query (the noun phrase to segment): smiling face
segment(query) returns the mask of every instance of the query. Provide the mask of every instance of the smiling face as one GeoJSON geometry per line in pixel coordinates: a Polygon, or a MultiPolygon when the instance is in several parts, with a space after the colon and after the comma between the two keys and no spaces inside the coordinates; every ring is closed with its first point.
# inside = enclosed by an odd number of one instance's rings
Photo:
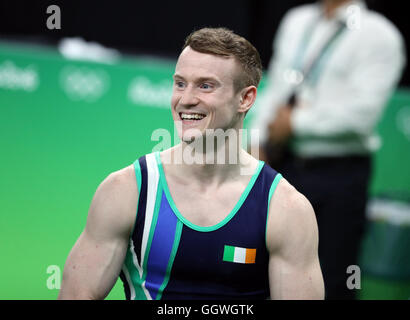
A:
{"type": "Polygon", "coordinates": [[[173,92],[171,103],[172,107],[172,113],[174,121],[178,122],[177,127],[179,136],[182,141],[189,142],[199,136],[203,136],[206,129],[221,129],[226,130],[232,128],[241,128],[245,110],[241,109],[242,90],[236,91],[234,85],[234,81],[238,75],[240,67],[233,57],[225,57],[197,52],[188,46],[182,52],[178,60],[175,70],[173,92]]]}

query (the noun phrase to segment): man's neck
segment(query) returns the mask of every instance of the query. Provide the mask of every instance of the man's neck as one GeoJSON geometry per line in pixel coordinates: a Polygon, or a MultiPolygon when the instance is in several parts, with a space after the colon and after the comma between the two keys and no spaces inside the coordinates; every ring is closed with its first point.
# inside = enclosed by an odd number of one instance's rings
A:
{"type": "Polygon", "coordinates": [[[334,17],[337,9],[349,2],[352,0],[322,0],[322,5],[324,13],[326,17],[326,18],[330,19],[334,17]]]}
{"type": "Polygon", "coordinates": [[[215,148],[202,153],[200,149],[194,150],[192,144],[182,143],[171,149],[171,153],[166,157],[170,164],[174,173],[189,179],[194,179],[202,184],[216,185],[220,185],[229,180],[233,179],[237,179],[239,175],[251,175],[254,171],[254,163],[252,163],[252,157],[241,147],[240,143],[234,143],[235,146],[227,144],[223,147],[215,148]]]}
{"type": "Polygon", "coordinates": [[[234,137],[227,138],[223,137],[218,139],[215,137],[207,137],[206,141],[201,139],[198,141],[202,141],[202,149],[198,147],[199,143],[191,144],[182,143],[181,147],[183,151],[184,159],[182,167],[185,172],[203,182],[211,184],[220,184],[239,174],[239,172],[241,165],[241,147],[237,135],[233,135],[234,137]],[[193,164],[187,163],[185,158],[188,154],[193,155],[195,161],[193,164]],[[193,153],[189,152],[194,148],[193,153]]]}

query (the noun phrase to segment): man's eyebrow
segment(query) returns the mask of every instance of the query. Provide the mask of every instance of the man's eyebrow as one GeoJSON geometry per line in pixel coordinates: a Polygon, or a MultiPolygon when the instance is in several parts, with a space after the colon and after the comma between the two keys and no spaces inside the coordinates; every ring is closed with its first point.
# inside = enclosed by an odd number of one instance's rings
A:
{"type": "MultiPolygon", "coordinates": [[[[195,82],[204,82],[208,81],[219,82],[217,83],[221,82],[215,77],[211,76],[203,76],[205,77],[200,77],[196,79],[195,78],[195,82]]],[[[180,79],[184,80],[186,79],[182,76],[178,74],[174,74],[173,77],[175,79],[180,79]]]]}
{"type": "Polygon", "coordinates": [[[205,81],[219,82],[219,80],[215,77],[209,76],[207,77],[201,77],[197,79],[197,82],[207,82],[205,81]]]}

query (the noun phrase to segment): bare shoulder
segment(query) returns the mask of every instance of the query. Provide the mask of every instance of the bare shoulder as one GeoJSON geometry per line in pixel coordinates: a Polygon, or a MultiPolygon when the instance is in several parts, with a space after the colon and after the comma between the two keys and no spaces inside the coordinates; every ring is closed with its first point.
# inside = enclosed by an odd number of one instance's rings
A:
{"type": "Polygon", "coordinates": [[[295,214],[304,212],[309,211],[312,207],[308,199],[284,178],[282,178],[279,183],[272,197],[270,205],[272,209],[281,209],[295,214]]]}
{"type": "Polygon", "coordinates": [[[95,196],[99,196],[96,200],[107,200],[108,197],[115,204],[119,204],[126,201],[135,196],[135,192],[137,192],[136,178],[133,164],[124,168],[114,172],[110,173],[101,183],[98,187],[95,196]]]}
{"type": "Polygon", "coordinates": [[[130,232],[134,223],[137,206],[138,194],[135,172],[133,164],[111,173],[101,182],[96,191],[92,200],[89,211],[86,229],[91,232],[105,232],[108,228],[111,233],[119,233],[124,235],[130,232]]]}
{"type": "Polygon", "coordinates": [[[309,240],[313,246],[317,241],[317,226],[315,214],[312,206],[308,199],[286,180],[282,178],[277,187],[270,201],[267,234],[267,243],[269,251],[275,251],[293,242],[305,243],[309,240]]]}
{"type": "Polygon", "coordinates": [[[113,188],[125,188],[136,187],[136,181],[135,170],[133,165],[130,165],[117,171],[115,171],[109,174],[104,180],[101,185],[104,184],[108,186],[106,187],[113,188]]]}

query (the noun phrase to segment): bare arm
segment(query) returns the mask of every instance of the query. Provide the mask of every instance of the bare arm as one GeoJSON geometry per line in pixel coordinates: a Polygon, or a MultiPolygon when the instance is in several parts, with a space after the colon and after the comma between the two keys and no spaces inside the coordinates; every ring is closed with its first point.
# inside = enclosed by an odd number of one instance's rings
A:
{"type": "Polygon", "coordinates": [[[316,219],[313,209],[308,200],[284,179],[282,179],[279,184],[271,200],[267,233],[267,244],[270,256],[269,263],[269,276],[271,299],[289,299],[296,300],[301,299],[306,300],[324,298],[324,284],[318,257],[318,233],[316,219]]]}
{"type": "Polygon", "coordinates": [[[138,194],[133,166],[129,166],[108,176],[99,186],[94,196],[90,207],[86,226],[69,254],[64,268],[62,285],[58,299],[104,299],[108,294],[114,285],[120,272],[126,252],[129,238],[135,219],[138,194]]]}

